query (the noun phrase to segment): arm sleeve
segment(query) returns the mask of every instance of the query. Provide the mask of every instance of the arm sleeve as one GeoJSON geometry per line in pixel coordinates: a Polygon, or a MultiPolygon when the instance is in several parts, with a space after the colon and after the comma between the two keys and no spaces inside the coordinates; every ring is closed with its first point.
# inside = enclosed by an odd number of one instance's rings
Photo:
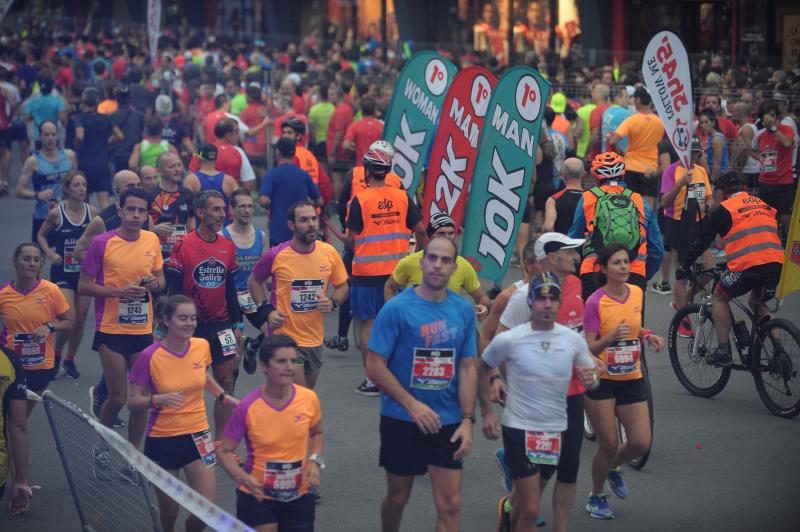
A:
{"type": "Polygon", "coordinates": [[[55,286],[53,286],[52,293],[54,305],[55,313],[56,315],[60,315],[65,313],[69,311],[70,307],[68,302],[62,292],[55,286]]]}
{"type": "Polygon", "coordinates": [[[242,315],[238,300],[236,286],[236,281],[235,277],[238,272],[238,264],[235,269],[229,270],[227,274],[226,285],[226,301],[228,309],[229,318],[232,323],[238,323],[242,321],[242,315]]]}
{"type": "Polygon", "coordinates": [[[675,184],[675,172],[677,167],[676,164],[671,164],[667,169],[662,176],[662,179],[660,187],[660,194],[667,194],[671,191],[675,184]]]}
{"type": "Polygon", "coordinates": [[[357,234],[363,232],[363,222],[361,209],[358,197],[354,197],[351,203],[349,215],[347,218],[347,229],[348,229],[357,234]]]}
{"type": "Polygon", "coordinates": [[[273,175],[272,171],[268,171],[260,187],[259,192],[261,196],[267,196],[271,197],[273,192],[273,182],[272,175],[273,175]]]}
{"type": "Polygon", "coordinates": [[[335,248],[330,248],[330,258],[333,263],[331,281],[334,286],[339,286],[348,281],[348,275],[341,257],[335,249],[335,248]]]}
{"type": "Polygon", "coordinates": [[[660,267],[664,252],[664,247],[662,235],[655,216],[648,202],[644,201],[645,217],[645,227],[647,242],[646,275],[648,280],[654,276],[660,267]]]}
{"type": "Polygon", "coordinates": [[[629,130],[630,122],[629,118],[627,118],[619,125],[614,133],[622,137],[627,137],[629,134],[629,130]]]}
{"type": "Polygon", "coordinates": [[[174,245],[165,269],[166,291],[168,295],[182,294],[183,274],[183,268],[181,258],[181,252],[183,245],[183,239],[179,239],[174,245]]]}
{"type": "Polygon", "coordinates": [[[690,268],[701,254],[709,247],[717,235],[724,235],[729,231],[732,224],[732,220],[729,211],[723,207],[719,206],[712,211],[697,237],[692,243],[681,265],[685,269],[690,268]]]}
{"type": "Polygon", "coordinates": [[[410,263],[413,254],[401,259],[396,265],[391,276],[394,281],[401,286],[404,287],[408,286],[410,280],[409,269],[412,267],[410,263]]]}
{"type": "Polygon", "coordinates": [[[464,274],[464,289],[469,293],[473,292],[481,287],[481,285],[477,275],[473,267],[469,262],[465,261],[464,274]]]}
{"type": "Polygon", "coordinates": [[[150,388],[151,384],[150,367],[150,363],[154,350],[149,349],[144,353],[138,357],[129,374],[129,381],[130,383],[150,388]]]}
{"type": "Polygon", "coordinates": [[[517,289],[511,296],[498,322],[509,330],[530,320],[530,309],[527,304],[527,284],[524,289],[517,289]]]}
{"type": "Polygon", "coordinates": [[[592,359],[587,342],[578,334],[571,331],[576,337],[573,343],[576,347],[575,358],[574,356],[573,362],[574,366],[586,368],[591,368],[595,366],[594,360],[592,359]]]}

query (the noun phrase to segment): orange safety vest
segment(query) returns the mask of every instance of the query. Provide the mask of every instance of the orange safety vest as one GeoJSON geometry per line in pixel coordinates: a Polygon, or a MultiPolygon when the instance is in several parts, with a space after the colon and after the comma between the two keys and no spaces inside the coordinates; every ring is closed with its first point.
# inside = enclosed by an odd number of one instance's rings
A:
{"type": "MultiPolygon", "coordinates": [[[[352,200],[356,195],[358,193],[366,189],[367,187],[365,175],[365,171],[363,166],[355,166],[352,170],[351,194],[346,206],[346,218],[349,217],[349,210],[352,200]]],[[[384,181],[385,185],[403,190],[402,179],[395,173],[390,171],[386,176],[384,181]]]]}
{"type": "Polygon", "coordinates": [[[298,163],[297,165],[311,176],[314,183],[319,187],[319,163],[315,156],[306,148],[298,145],[295,149],[295,156],[298,163]]]}
{"type": "Polygon", "coordinates": [[[406,192],[389,186],[371,188],[369,186],[357,194],[362,215],[363,230],[354,237],[354,257],[352,267],[352,275],[373,276],[390,275],[399,261],[408,254],[408,245],[410,231],[406,226],[407,222],[406,217],[409,199],[406,192]]]}
{"type": "MultiPolygon", "coordinates": [[[[585,238],[587,242],[584,246],[584,255],[580,269],[580,275],[596,272],[600,269],[595,267],[598,250],[591,249],[590,244],[594,228],[597,196],[590,190],[583,193],[583,207],[586,224],[585,238]]],[[[639,211],[639,226],[641,241],[637,255],[630,265],[630,272],[646,276],[647,240],[646,240],[644,203],[640,194],[634,192],[630,198],[634,203],[639,211]]],[[[611,181],[606,184],[600,185],[600,189],[609,194],[619,193],[626,188],[616,182],[611,181]]]]}
{"type": "Polygon", "coordinates": [[[777,230],[777,211],[769,206],[760,199],[745,192],[738,192],[719,205],[729,212],[732,220],[731,229],[722,238],[725,248],[728,269],[732,272],[740,272],[755,266],[776,262],[783,263],[784,257],[784,251],[777,230]]]}

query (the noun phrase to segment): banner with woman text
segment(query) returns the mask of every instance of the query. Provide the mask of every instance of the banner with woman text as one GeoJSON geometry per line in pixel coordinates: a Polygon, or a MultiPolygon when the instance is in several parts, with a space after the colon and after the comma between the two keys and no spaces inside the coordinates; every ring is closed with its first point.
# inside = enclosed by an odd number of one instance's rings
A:
{"type": "Polygon", "coordinates": [[[453,218],[457,228],[460,227],[466,205],[467,195],[475,166],[480,135],[491,95],[497,80],[493,74],[483,67],[471,66],[459,72],[455,77],[445,97],[440,121],[433,144],[426,178],[424,200],[422,206],[423,225],[427,227],[428,221],[434,213],[444,212],[453,218]]]}
{"type": "Polygon", "coordinates": [[[425,51],[416,54],[403,68],[396,84],[385,122],[382,138],[394,146],[395,152],[392,170],[401,177],[404,188],[413,199],[420,174],[426,163],[446,93],[457,69],[451,62],[436,52],[425,51]]]}
{"type": "Polygon", "coordinates": [[[500,78],[489,101],[485,123],[481,134],[471,190],[469,195],[462,255],[470,261],[479,276],[501,282],[513,253],[515,241],[525,208],[534,170],[541,124],[551,85],[537,71],[525,66],[518,66],[510,69],[500,78]]]}
{"type": "Polygon", "coordinates": [[[678,36],[668,31],[661,31],[653,37],[646,48],[642,65],[643,78],[656,110],[664,125],[666,132],[684,168],[691,169],[690,147],[692,134],[693,112],[690,66],[686,50],[678,36]]]}

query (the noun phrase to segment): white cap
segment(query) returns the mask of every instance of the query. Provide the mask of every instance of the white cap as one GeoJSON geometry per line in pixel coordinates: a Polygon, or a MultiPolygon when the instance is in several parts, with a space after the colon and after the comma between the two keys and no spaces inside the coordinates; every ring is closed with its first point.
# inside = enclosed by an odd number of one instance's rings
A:
{"type": "Polygon", "coordinates": [[[573,249],[582,247],[585,242],[585,239],[572,239],[561,233],[553,232],[547,232],[540,236],[536,241],[534,247],[535,256],[537,260],[542,260],[546,258],[547,254],[563,249],[573,249]]]}

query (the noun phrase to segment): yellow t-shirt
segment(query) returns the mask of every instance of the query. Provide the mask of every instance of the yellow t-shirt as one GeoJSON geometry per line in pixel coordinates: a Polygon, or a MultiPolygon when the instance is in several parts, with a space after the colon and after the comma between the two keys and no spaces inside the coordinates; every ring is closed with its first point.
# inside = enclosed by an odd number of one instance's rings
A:
{"type": "MultiPolygon", "coordinates": [[[[418,251],[400,260],[393,271],[392,276],[395,282],[405,288],[414,285],[420,284],[422,280],[422,274],[420,264],[422,257],[423,251],[418,251]]],[[[457,293],[462,289],[469,293],[477,289],[481,286],[476,273],[467,260],[458,255],[456,272],[449,278],[448,288],[457,293]]]]}
{"type": "Polygon", "coordinates": [[[648,168],[654,170],[658,168],[658,144],[664,134],[664,127],[657,115],[653,113],[645,114],[637,112],[624,120],[617,129],[615,133],[620,136],[628,139],[628,146],[624,156],[626,170],[644,173],[648,168]]]}

